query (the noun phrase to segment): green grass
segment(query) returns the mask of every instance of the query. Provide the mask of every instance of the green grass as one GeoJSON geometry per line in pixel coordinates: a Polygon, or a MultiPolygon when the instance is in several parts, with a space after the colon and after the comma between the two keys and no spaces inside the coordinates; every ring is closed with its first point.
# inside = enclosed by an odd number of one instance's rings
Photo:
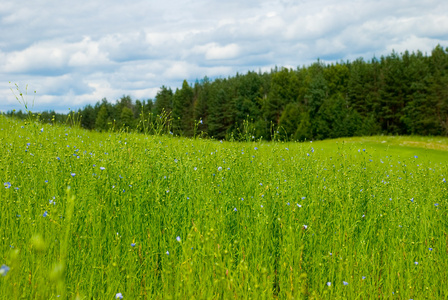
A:
{"type": "Polygon", "coordinates": [[[383,137],[341,139],[309,143],[232,143],[206,140],[121,133],[104,134],[77,129],[24,123],[0,117],[0,264],[11,268],[5,276],[0,276],[0,299],[75,299],[114,299],[119,292],[126,299],[227,299],[231,298],[246,299],[374,299],[443,299],[448,297],[448,271],[447,164],[448,152],[430,149],[429,144],[447,145],[447,138],[383,137]]]}

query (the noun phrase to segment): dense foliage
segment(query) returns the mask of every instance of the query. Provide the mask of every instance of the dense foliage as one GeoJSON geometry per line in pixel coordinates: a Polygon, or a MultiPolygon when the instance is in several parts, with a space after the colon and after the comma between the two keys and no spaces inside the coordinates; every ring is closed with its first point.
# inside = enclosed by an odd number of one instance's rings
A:
{"type": "MultiPolygon", "coordinates": [[[[250,131],[255,138],[293,140],[318,139],[377,134],[408,135],[448,135],[448,50],[438,46],[428,56],[420,52],[398,54],[394,52],[388,56],[366,62],[361,58],[356,60],[327,65],[319,61],[307,67],[300,67],[296,69],[276,68],[268,72],[250,72],[232,77],[212,80],[205,78],[190,85],[184,80],[182,87],[174,91],[168,87],[162,86],[154,100],[134,101],[128,96],[124,96],[113,104],[104,99],[94,106],[88,105],[79,111],[81,126],[101,131],[126,128],[142,131],[149,125],[144,122],[155,122],[157,115],[169,116],[168,125],[175,135],[192,136],[198,132],[219,139],[237,139],[242,132],[250,131]]],[[[47,112],[41,119],[50,120],[52,113],[47,112]]]]}

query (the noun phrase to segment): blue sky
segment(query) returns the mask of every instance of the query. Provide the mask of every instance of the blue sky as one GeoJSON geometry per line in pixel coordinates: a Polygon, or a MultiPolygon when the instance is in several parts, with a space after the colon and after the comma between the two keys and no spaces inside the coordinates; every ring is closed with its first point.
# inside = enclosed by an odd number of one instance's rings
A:
{"type": "Polygon", "coordinates": [[[34,111],[52,109],[62,112],[93,104],[105,97],[112,102],[124,95],[129,95],[134,99],[153,99],[161,85],[179,88],[185,78],[192,84],[196,79],[233,76],[238,72],[268,70],[276,65],[295,68],[315,62],[318,58],[328,62],[351,60],[362,57],[368,60],[375,56],[388,55],[394,50],[399,53],[405,50],[429,52],[438,44],[448,48],[448,1],[374,0],[343,0],[339,1],[317,0],[276,1],[252,0],[222,0],[106,1],[89,0],[84,2],[31,0],[19,1],[3,0],[0,6],[0,111],[23,108],[16,100],[10,89],[17,83],[23,90],[28,84],[29,102],[34,100],[34,111]]]}

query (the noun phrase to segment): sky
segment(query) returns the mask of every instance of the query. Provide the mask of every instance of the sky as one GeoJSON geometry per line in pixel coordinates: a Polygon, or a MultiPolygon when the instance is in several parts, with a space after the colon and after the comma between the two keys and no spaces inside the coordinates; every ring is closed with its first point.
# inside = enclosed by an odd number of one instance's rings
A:
{"type": "Polygon", "coordinates": [[[448,48],[448,0],[341,0],[337,1],[323,0],[225,0],[170,0],[104,1],[94,0],[84,1],[2,0],[0,7],[0,111],[24,109],[15,97],[17,84],[32,111],[54,110],[63,113],[106,99],[113,103],[125,94],[139,100],[153,99],[162,85],[180,89],[184,78],[191,84],[204,78],[224,78],[251,71],[268,71],[275,66],[293,68],[308,66],[319,59],[329,63],[363,58],[367,60],[394,52],[421,51],[429,55],[436,44],[448,48]]]}

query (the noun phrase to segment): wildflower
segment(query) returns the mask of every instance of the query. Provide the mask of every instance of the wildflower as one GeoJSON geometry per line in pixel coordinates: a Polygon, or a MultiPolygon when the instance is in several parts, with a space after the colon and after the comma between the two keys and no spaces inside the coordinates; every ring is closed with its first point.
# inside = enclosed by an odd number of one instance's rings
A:
{"type": "Polygon", "coordinates": [[[429,248],[429,251],[432,251],[433,249],[434,248],[429,248]]]}
{"type": "Polygon", "coordinates": [[[290,202],[287,202],[287,205],[290,206],[290,202]]]}
{"type": "Polygon", "coordinates": [[[301,205],[297,203],[297,205],[300,209],[302,206],[301,205]]]}
{"type": "Polygon", "coordinates": [[[221,171],[222,171],[222,167],[218,167],[218,172],[221,171]]]}
{"type": "Polygon", "coordinates": [[[362,276],[363,281],[365,279],[367,278],[364,276],[362,276]]]}
{"type": "Polygon", "coordinates": [[[43,214],[43,217],[46,217],[48,214],[46,210],[43,214]]]}
{"type": "Polygon", "coordinates": [[[9,189],[11,187],[11,183],[9,182],[5,182],[4,184],[5,188],[9,189]]]}
{"type": "Polygon", "coordinates": [[[344,281],[343,282],[343,283],[346,287],[348,284],[348,282],[344,281]]]}
{"type": "Polygon", "coordinates": [[[194,171],[198,170],[197,169],[197,167],[194,167],[194,171]]]}
{"type": "Polygon", "coordinates": [[[254,150],[258,150],[258,148],[256,147],[254,147],[254,150]]]}
{"type": "Polygon", "coordinates": [[[202,118],[199,122],[201,124],[203,124],[202,118]]]}
{"type": "Polygon", "coordinates": [[[307,198],[305,197],[300,198],[303,200],[304,200],[307,198]]]}
{"type": "Polygon", "coordinates": [[[412,201],[410,202],[414,202],[414,198],[409,199],[412,201]]]}
{"type": "Polygon", "coordinates": [[[135,247],[136,244],[135,243],[131,243],[131,247],[135,247]]]}
{"type": "Polygon", "coordinates": [[[169,255],[169,251],[166,251],[166,255],[169,255]]]}
{"type": "Polygon", "coordinates": [[[44,130],[42,127],[40,131],[43,132],[44,130]]]}
{"type": "Polygon", "coordinates": [[[0,275],[4,276],[8,275],[7,274],[10,269],[9,267],[3,264],[0,268],[0,275]]]}
{"type": "Polygon", "coordinates": [[[327,282],[327,286],[331,286],[331,282],[327,282]]]}
{"type": "Polygon", "coordinates": [[[307,229],[308,226],[307,225],[303,225],[303,228],[306,229],[307,229]]]}
{"type": "Polygon", "coordinates": [[[235,213],[237,210],[236,206],[234,209],[235,213]]]}
{"type": "Polygon", "coordinates": [[[100,170],[105,170],[105,167],[100,167],[100,170]]]}
{"type": "Polygon", "coordinates": [[[123,297],[122,293],[117,293],[115,296],[116,299],[123,299],[123,297]]]}
{"type": "Polygon", "coordinates": [[[436,203],[433,205],[437,207],[437,206],[440,204],[436,203]]]}
{"type": "Polygon", "coordinates": [[[418,156],[414,156],[414,158],[418,158],[418,156]]]}
{"type": "Polygon", "coordinates": [[[418,265],[418,262],[414,262],[415,265],[418,265]]]}
{"type": "Polygon", "coordinates": [[[75,173],[71,173],[71,175],[73,178],[76,174],[75,173]]]}
{"type": "Polygon", "coordinates": [[[176,239],[178,242],[181,242],[181,240],[180,236],[177,236],[176,239]]]}
{"type": "Polygon", "coordinates": [[[263,208],[263,205],[261,205],[261,208],[263,208]]]}

